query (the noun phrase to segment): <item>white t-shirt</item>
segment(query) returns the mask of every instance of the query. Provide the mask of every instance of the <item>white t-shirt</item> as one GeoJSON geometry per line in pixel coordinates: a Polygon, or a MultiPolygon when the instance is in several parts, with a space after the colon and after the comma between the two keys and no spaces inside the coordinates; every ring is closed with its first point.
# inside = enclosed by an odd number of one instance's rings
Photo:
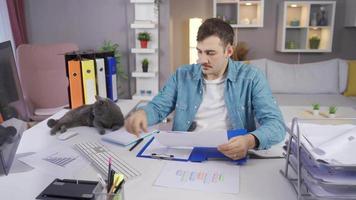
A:
{"type": "Polygon", "coordinates": [[[221,76],[223,77],[213,80],[208,80],[204,79],[203,92],[203,97],[202,102],[198,110],[194,121],[198,124],[194,131],[217,130],[228,130],[232,128],[228,116],[227,110],[224,99],[224,83],[226,76],[221,76]]]}

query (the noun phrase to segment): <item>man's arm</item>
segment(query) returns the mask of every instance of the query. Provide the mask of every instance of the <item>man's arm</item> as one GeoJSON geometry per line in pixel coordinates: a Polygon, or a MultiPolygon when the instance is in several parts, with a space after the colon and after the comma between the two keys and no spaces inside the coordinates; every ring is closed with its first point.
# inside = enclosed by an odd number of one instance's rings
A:
{"type": "Polygon", "coordinates": [[[271,147],[271,146],[280,142],[284,139],[286,132],[283,118],[280,110],[275,100],[272,95],[270,88],[265,77],[262,72],[258,71],[253,81],[252,96],[252,102],[253,108],[255,112],[255,116],[257,120],[261,127],[250,133],[256,136],[259,142],[258,149],[267,149],[271,147]]]}
{"type": "Polygon", "coordinates": [[[139,108],[139,110],[132,114],[125,122],[125,126],[128,132],[132,133],[136,135],[140,134],[142,131],[147,132],[147,125],[153,125],[160,122],[164,119],[174,110],[176,101],[177,93],[177,88],[176,73],[170,77],[161,91],[154,97],[152,101],[147,104],[146,106],[139,108]]]}

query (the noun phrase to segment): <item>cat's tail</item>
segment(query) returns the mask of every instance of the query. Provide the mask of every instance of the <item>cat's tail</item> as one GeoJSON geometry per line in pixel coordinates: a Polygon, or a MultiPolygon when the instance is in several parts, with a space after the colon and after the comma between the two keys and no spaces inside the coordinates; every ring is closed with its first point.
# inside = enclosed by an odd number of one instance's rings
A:
{"type": "Polygon", "coordinates": [[[51,119],[50,118],[47,122],[48,127],[52,128],[57,124],[58,120],[51,119]]]}

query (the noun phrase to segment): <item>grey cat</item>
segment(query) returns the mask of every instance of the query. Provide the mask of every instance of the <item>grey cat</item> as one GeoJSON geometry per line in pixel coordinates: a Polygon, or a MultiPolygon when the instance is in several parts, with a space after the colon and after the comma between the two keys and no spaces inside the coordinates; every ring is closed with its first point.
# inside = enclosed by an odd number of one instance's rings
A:
{"type": "Polygon", "coordinates": [[[124,118],[120,108],[113,101],[109,99],[96,96],[96,101],[94,104],[86,105],[79,107],[68,112],[62,117],[58,120],[52,119],[47,120],[47,124],[51,129],[50,133],[53,135],[58,131],[61,133],[65,133],[68,128],[80,126],[88,126],[97,128],[100,134],[105,134],[105,128],[108,128],[114,131],[118,129],[124,125],[124,118]]]}

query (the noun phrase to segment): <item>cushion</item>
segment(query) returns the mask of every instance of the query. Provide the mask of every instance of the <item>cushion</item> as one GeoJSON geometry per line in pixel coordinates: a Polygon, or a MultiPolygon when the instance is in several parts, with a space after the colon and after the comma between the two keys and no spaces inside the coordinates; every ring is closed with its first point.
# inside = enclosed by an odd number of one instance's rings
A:
{"type": "Polygon", "coordinates": [[[344,96],[356,96],[356,60],[355,60],[347,62],[349,63],[349,65],[348,82],[346,91],[344,92],[344,96]]]}
{"type": "Polygon", "coordinates": [[[344,92],[345,91],[347,87],[348,75],[348,62],[346,60],[338,59],[339,63],[339,92],[340,94],[344,92]]]}
{"type": "Polygon", "coordinates": [[[253,60],[250,60],[249,63],[250,64],[254,67],[255,67],[259,69],[266,75],[266,65],[267,59],[257,59],[253,60]]]}
{"type": "Polygon", "coordinates": [[[303,64],[288,64],[271,61],[267,59],[267,78],[271,87],[273,93],[312,94],[339,94],[339,74],[338,59],[333,59],[328,61],[319,62],[303,64]]]}

